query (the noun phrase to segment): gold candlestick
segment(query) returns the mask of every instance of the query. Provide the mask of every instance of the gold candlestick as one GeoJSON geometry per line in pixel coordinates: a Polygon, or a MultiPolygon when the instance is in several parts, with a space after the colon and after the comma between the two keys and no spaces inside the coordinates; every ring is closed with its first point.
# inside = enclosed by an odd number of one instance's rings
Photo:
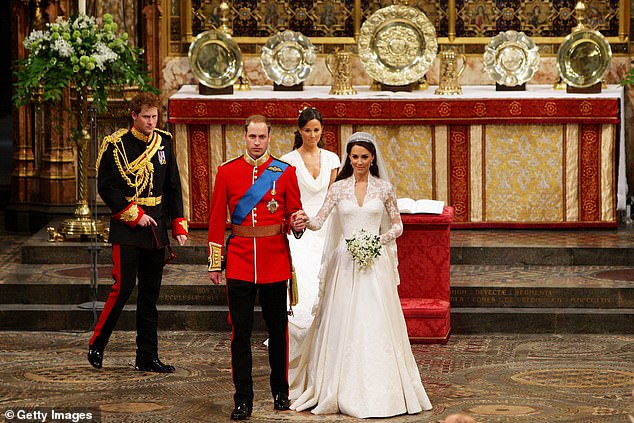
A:
{"type": "Polygon", "coordinates": [[[78,135],[76,139],[77,149],[77,202],[73,217],[64,220],[61,225],[59,231],[55,231],[52,227],[47,228],[49,235],[49,241],[58,241],[79,238],[79,239],[90,238],[107,239],[108,232],[103,222],[92,218],[92,213],[88,203],[88,174],[89,148],[91,137],[87,129],[88,125],[87,112],[88,114],[88,89],[84,87],[77,91],[77,97],[78,116],[77,123],[78,135]]]}
{"type": "Polygon", "coordinates": [[[219,6],[221,13],[220,21],[221,23],[219,30],[224,33],[228,35],[232,35],[232,28],[228,24],[230,21],[230,14],[231,8],[227,2],[223,1],[219,6]]]}
{"type": "Polygon", "coordinates": [[[577,25],[573,30],[573,32],[578,31],[585,29],[585,25],[584,23],[585,19],[586,7],[583,1],[578,1],[575,7],[575,16],[577,21],[577,25]]]}

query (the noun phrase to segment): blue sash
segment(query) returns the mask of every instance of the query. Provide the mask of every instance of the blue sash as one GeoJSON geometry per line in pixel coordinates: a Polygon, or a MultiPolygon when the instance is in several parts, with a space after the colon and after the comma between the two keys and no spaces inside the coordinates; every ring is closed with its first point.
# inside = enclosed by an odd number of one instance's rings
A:
{"type": "Polygon", "coordinates": [[[289,165],[274,158],[267,168],[249,189],[240,200],[233,211],[231,218],[233,224],[241,224],[246,217],[250,212],[260,201],[269,190],[273,188],[273,183],[278,180],[289,165]]]}

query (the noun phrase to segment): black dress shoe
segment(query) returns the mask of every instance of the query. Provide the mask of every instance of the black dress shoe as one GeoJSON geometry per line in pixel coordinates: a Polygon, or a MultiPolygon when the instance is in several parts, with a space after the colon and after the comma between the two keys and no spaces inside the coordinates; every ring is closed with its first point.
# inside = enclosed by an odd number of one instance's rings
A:
{"type": "Polygon", "coordinates": [[[283,393],[279,393],[274,396],[274,409],[284,411],[289,410],[290,406],[290,401],[287,394],[283,393]]]}
{"type": "Polygon", "coordinates": [[[246,404],[246,403],[243,403],[236,405],[234,409],[231,414],[231,420],[245,420],[249,418],[251,416],[252,412],[252,407],[246,404]]]}
{"type": "Polygon", "coordinates": [[[89,362],[94,368],[98,369],[102,368],[103,356],[103,351],[89,346],[87,357],[89,362]]]}
{"type": "Polygon", "coordinates": [[[148,361],[136,359],[135,370],[140,371],[162,373],[171,373],[175,371],[175,367],[171,365],[162,363],[158,358],[156,358],[148,361]]]}

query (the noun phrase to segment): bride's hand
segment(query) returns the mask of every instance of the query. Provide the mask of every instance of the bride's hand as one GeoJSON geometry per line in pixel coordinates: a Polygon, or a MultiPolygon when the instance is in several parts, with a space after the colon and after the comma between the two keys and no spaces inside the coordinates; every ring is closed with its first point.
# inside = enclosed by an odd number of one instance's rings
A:
{"type": "Polygon", "coordinates": [[[306,226],[306,222],[308,221],[308,217],[304,211],[302,210],[297,210],[291,217],[291,224],[292,228],[296,231],[301,231],[305,230],[306,226]]]}

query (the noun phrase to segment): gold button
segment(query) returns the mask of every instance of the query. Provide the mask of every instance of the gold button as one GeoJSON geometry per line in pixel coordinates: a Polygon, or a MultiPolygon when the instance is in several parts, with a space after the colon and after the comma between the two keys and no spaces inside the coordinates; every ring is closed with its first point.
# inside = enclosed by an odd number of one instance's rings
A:
{"type": "Polygon", "coordinates": [[[253,219],[253,224],[255,225],[257,222],[257,220],[253,219]]]}
{"type": "Polygon", "coordinates": [[[253,214],[253,218],[256,218],[257,217],[257,213],[254,212],[253,214]]]}

